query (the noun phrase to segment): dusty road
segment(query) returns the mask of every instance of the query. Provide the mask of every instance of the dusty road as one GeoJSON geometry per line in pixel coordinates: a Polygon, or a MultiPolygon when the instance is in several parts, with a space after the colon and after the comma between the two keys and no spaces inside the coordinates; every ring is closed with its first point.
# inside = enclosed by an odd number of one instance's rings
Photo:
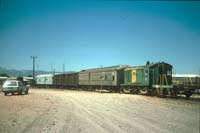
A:
{"type": "Polygon", "coordinates": [[[27,95],[23,95],[3,96],[3,93],[0,93],[0,133],[12,133],[31,132],[38,133],[42,132],[46,133],[79,132],[97,133],[108,132],[116,132],[120,133],[125,132],[135,133],[144,132],[163,132],[170,133],[168,132],[193,133],[199,133],[200,125],[200,101],[191,101],[180,99],[172,99],[160,98],[137,95],[131,95],[112,93],[104,93],[79,91],[61,90],[30,89],[30,93],[27,95]]]}

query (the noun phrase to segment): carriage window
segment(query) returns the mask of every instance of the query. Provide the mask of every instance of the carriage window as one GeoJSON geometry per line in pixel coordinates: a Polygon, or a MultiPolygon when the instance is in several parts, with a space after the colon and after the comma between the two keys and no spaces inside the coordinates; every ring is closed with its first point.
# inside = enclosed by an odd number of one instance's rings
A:
{"type": "Polygon", "coordinates": [[[167,76],[171,76],[172,72],[171,74],[171,71],[167,71],[167,76]]]}
{"type": "Polygon", "coordinates": [[[107,80],[107,75],[104,76],[105,80],[107,80]]]}
{"type": "Polygon", "coordinates": [[[115,76],[113,74],[112,78],[113,82],[115,80],[115,76]]]}
{"type": "Polygon", "coordinates": [[[159,73],[162,74],[163,72],[162,73],[162,69],[163,68],[159,67],[159,73]]]}
{"type": "Polygon", "coordinates": [[[105,80],[105,76],[103,75],[104,76],[100,76],[100,80],[105,80]]]}

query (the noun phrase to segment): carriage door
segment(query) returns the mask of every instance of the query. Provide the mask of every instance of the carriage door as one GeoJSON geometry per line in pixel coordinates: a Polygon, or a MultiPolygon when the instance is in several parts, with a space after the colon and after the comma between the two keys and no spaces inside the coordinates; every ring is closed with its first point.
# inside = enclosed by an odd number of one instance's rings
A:
{"type": "Polygon", "coordinates": [[[117,84],[117,73],[114,71],[113,71],[110,76],[109,80],[112,82],[112,86],[116,86],[117,84]]]}
{"type": "Polygon", "coordinates": [[[136,69],[133,69],[132,72],[132,83],[136,83],[136,69]]]}

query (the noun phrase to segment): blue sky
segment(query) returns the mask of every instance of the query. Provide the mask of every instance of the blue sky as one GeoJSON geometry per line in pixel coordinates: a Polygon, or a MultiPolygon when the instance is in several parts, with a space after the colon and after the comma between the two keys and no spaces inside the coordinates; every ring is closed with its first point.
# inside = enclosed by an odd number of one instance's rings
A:
{"type": "Polygon", "coordinates": [[[62,71],[62,64],[65,64],[65,71],[78,71],[82,69],[98,67],[101,65],[105,66],[109,66],[121,64],[125,64],[133,66],[144,65],[147,60],[153,62],[164,61],[173,65],[177,73],[198,73],[200,66],[200,2],[196,1],[191,2],[183,1],[169,2],[171,1],[158,1],[154,2],[142,1],[141,2],[135,1],[90,1],[44,0],[1,0],[0,11],[0,66],[17,69],[32,69],[32,64],[31,55],[37,55],[36,66],[37,69],[50,71],[52,66],[58,71],[62,71]]]}

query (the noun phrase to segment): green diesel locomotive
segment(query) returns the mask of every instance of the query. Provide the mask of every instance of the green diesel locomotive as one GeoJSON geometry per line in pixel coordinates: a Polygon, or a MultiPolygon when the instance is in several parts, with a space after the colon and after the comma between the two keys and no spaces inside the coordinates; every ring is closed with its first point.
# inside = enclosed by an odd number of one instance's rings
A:
{"type": "Polygon", "coordinates": [[[138,93],[156,95],[164,95],[167,93],[171,93],[169,94],[175,95],[176,91],[174,89],[173,91],[172,76],[172,65],[169,64],[164,62],[152,63],[151,65],[148,61],[147,64],[143,66],[131,67],[125,69],[124,72],[124,82],[125,83],[121,84],[121,88],[120,91],[124,93],[138,93]]]}

